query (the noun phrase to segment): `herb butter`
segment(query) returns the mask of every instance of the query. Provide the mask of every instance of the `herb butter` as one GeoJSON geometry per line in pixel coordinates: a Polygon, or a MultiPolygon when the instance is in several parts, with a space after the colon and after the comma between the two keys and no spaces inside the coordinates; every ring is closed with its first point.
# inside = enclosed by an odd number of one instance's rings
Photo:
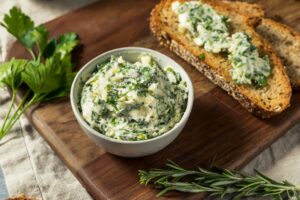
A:
{"type": "Polygon", "coordinates": [[[231,77],[236,84],[248,84],[257,87],[261,87],[267,85],[267,79],[271,73],[271,68],[269,62],[268,56],[260,57],[257,48],[251,43],[251,39],[245,32],[238,32],[231,35],[229,31],[230,20],[228,17],[221,15],[210,6],[199,1],[190,1],[182,3],[177,1],[172,4],[172,9],[178,16],[179,25],[178,26],[180,32],[185,34],[189,38],[198,46],[202,46],[206,52],[219,53],[223,52],[228,54],[228,57],[231,62],[232,68],[230,71],[231,77]]]}
{"type": "Polygon", "coordinates": [[[96,70],[83,86],[80,102],[82,115],[87,123],[102,134],[115,139],[131,141],[144,140],[156,137],[163,134],[172,128],[181,118],[186,108],[188,92],[186,82],[182,80],[180,75],[174,71],[172,67],[161,67],[150,55],[141,55],[138,62],[133,63],[129,62],[120,57],[113,56],[105,62],[98,65],[96,70]]]}

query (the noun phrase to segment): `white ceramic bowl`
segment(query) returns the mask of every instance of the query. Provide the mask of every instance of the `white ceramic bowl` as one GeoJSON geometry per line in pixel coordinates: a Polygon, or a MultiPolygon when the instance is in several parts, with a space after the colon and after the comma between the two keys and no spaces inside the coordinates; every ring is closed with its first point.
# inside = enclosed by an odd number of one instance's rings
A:
{"type": "Polygon", "coordinates": [[[169,145],[178,135],[186,124],[192,109],[193,99],[193,88],[192,83],[189,77],[182,67],[172,59],[156,51],[144,48],[134,47],[128,47],[111,50],[96,57],[86,64],[78,73],[73,82],[71,89],[71,94],[70,96],[72,108],[76,118],[84,132],[97,144],[102,147],[106,151],[119,156],[128,157],[139,157],[149,155],[155,153],[169,145]],[[137,61],[138,57],[142,53],[146,53],[152,56],[162,67],[171,66],[181,75],[182,79],[186,81],[188,90],[188,98],[187,107],[180,121],[169,131],[157,137],[151,139],[140,141],[124,141],[111,138],[100,133],[93,129],[83,118],[78,108],[80,100],[79,99],[83,84],[90,76],[94,72],[96,65],[105,61],[112,55],[123,56],[125,60],[132,62],[137,61]]]}

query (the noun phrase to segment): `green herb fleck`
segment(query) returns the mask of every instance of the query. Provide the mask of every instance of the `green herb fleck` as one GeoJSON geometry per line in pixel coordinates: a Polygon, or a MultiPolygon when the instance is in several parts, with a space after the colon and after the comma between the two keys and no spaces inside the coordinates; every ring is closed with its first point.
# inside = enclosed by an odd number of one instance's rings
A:
{"type": "Polygon", "coordinates": [[[197,57],[201,60],[205,60],[205,53],[202,53],[197,57]]]}

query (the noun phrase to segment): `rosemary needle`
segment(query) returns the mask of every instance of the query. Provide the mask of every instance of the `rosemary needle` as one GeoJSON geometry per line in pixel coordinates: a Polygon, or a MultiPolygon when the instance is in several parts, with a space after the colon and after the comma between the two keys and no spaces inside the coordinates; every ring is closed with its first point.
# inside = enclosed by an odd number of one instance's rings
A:
{"type": "Polygon", "coordinates": [[[238,199],[245,197],[262,196],[280,200],[283,199],[295,199],[300,200],[300,187],[286,181],[276,181],[264,175],[256,170],[256,175],[251,176],[236,171],[217,168],[212,168],[207,170],[200,168],[196,170],[186,170],[170,160],[166,163],[167,169],[152,169],[148,171],[139,170],[140,182],[142,184],[154,184],[161,190],[156,196],[161,196],[170,191],[175,191],[197,193],[207,192],[210,196],[217,196],[221,198],[229,196],[233,199],[238,199]]]}

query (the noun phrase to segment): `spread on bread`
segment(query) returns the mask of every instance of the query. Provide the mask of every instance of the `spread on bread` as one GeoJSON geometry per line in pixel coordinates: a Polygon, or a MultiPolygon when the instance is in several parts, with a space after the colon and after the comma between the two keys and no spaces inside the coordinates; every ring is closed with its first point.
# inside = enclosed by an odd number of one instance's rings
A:
{"type": "Polygon", "coordinates": [[[234,83],[251,85],[255,87],[262,87],[266,85],[268,77],[271,75],[271,69],[268,56],[260,56],[256,46],[251,43],[251,37],[244,32],[238,32],[230,35],[230,20],[228,17],[221,15],[210,6],[199,1],[189,1],[182,3],[177,1],[172,3],[172,9],[178,16],[178,26],[179,32],[183,33],[196,45],[204,48],[205,51],[216,53],[223,53],[227,54],[232,66],[230,74],[234,83]]]}
{"type": "Polygon", "coordinates": [[[121,140],[128,140],[132,141],[149,139],[161,135],[171,129],[181,119],[187,104],[187,89],[186,82],[182,80],[180,75],[174,71],[172,67],[167,66],[161,67],[150,55],[141,55],[138,61],[133,63],[125,60],[121,57],[112,57],[104,63],[99,63],[97,71],[85,82],[81,95],[81,110],[83,118],[95,129],[101,133],[113,138],[121,140]]]}

